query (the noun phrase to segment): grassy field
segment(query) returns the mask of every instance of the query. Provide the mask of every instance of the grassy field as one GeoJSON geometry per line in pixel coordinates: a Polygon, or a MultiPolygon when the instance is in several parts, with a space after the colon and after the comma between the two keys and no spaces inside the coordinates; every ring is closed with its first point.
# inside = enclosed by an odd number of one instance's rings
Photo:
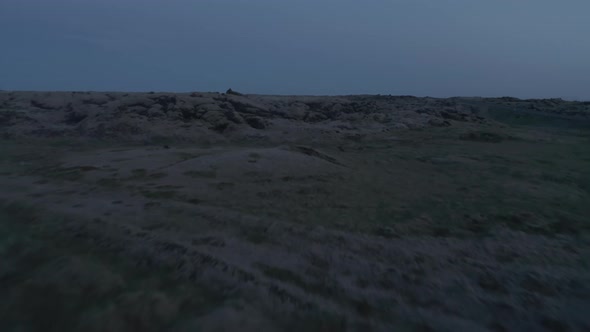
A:
{"type": "Polygon", "coordinates": [[[81,142],[57,140],[5,140],[0,143],[0,267],[0,319],[2,331],[150,331],[239,330],[488,331],[537,330],[560,331],[589,329],[590,321],[585,313],[590,307],[590,130],[585,122],[527,114],[517,115],[507,107],[494,109],[487,124],[458,124],[448,127],[403,131],[339,142],[274,145],[246,142],[205,145],[179,143],[166,147],[118,142],[81,142]]]}

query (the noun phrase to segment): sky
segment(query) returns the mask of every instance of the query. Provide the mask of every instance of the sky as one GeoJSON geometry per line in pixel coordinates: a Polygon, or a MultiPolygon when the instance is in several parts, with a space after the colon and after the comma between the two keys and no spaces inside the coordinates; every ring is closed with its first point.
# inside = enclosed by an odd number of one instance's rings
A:
{"type": "Polygon", "coordinates": [[[230,88],[244,93],[329,95],[348,94],[383,94],[443,97],[456,96],[513,96],[523,98],[544,98],[555,97],[590,100],[590,0],[580,0],[249,0],[0,0],[0,90],[153,91],[224,91],[230,88]]]}

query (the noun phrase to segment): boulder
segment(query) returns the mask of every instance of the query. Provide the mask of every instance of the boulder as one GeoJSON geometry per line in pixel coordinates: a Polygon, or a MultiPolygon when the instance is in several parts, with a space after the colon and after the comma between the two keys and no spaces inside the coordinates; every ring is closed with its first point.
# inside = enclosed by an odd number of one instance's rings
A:
{"type": "Polygon", "coordinates": [[[268,125],[265,120],[259,117],[253,116],[249,116],[251,117],[246,117],[246,119],[245,120],[248,125],[255,129],[265,129],[267,126],[268,125]]]}
{"type": "Polygon", "coordinates": [[[232,95],[243,96],[243,94],[233,90],[231,88],[227,90],[226,93],[227,94],[232,95]]]}
{"type": "Polygon", "coordinates": [[[434,117],[428,120],[428,124],[435,127],[446,127],[451,125],[451,123],[449,121],[434,117]]]}
{"type": "Polygon", "coordinates": [[[229,126],[230,122],[226,117],[224,113],[220,111],[209,111],[204,114],[203,113],[202,119],[206,122],[211,125],[210,129],[217,131],[222,132],[229,126]]]}
{"type": "Polygon", "coordinates": [[[159,105],[153,105],[148,111],[148,116],[151,118],[156,118],[165,117],[166,115],[167,114],[162,111],[162,107],[159,105]]]}

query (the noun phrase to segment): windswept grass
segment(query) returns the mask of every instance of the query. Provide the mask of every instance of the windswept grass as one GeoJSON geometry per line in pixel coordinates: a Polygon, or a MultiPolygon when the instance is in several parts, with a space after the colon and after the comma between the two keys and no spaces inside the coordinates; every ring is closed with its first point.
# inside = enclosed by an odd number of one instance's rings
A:
{"type": "Polygon", "coordinates": [[[161,331],[191,323],[189,317],[205,314],[221,303],[221,297],[205,288],[171,279],[164,271],[155,271],[131,265],[126,261],[100,250],[86,242],[68,236],[60,231],[67,219],[38,212],[25,205],[2,203],[0,207],[0,281],[0,331],[102,331],[106,330],[145,331],[161,331]]]}

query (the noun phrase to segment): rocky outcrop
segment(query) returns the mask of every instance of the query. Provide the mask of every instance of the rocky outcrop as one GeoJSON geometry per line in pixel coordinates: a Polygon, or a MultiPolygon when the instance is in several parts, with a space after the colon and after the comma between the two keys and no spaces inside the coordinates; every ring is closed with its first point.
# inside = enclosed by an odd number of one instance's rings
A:
{"type": "Polygon", "coordinates": [[[144,139],[153,135],[188,136],[197,128],[208,130],[215,135],[238,137],[241,132],[248,136],[266,137],[268,131],[288,133],[311,131],[337,137],[395,130],[450,126],[463,122],[486,122],[484,109],[501,105],[508,107],[512,106],[530,110],[542,109],[543,111],[569,115],[590,117],[590,104],[564,101],[560,99],[538,100],[523,100],[512,98],[485,99],[479,98],[457,98],[443,99],[406,96],[363,95],[330,97],[245,95],[229,89],[226,93],[110,93],[88,92],[0,92],[0,132],[3,136],[34,135],[71,136],[118,137],[144,139]],[[166,129],[164,135],[161,128],[177,128],[173,130],[166,129]],[[191,128],[184,131],[178,128],[191,128]]]}

